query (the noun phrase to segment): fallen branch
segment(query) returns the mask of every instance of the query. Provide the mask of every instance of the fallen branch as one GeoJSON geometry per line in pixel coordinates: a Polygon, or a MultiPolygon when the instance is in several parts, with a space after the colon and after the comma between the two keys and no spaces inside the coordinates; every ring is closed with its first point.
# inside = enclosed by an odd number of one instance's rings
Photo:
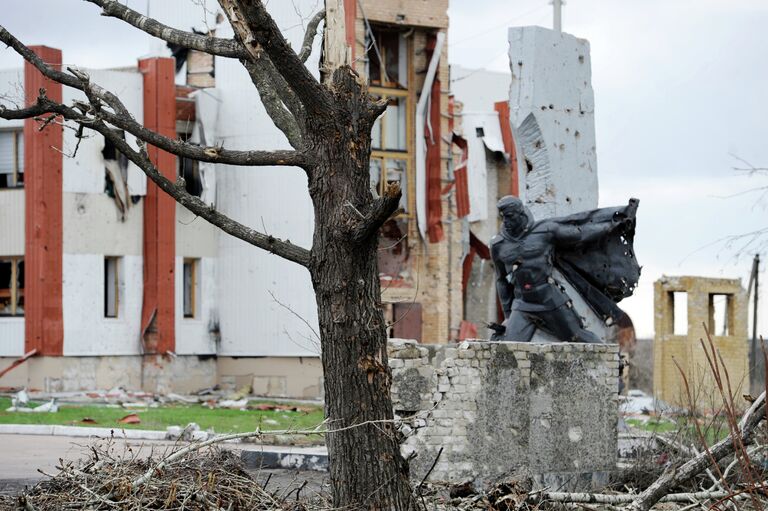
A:
{"type": "MultiPolygon", "coordinates": [[[[547,501],[567,503],[579,503],[610,504],[619,505],[633,502],[637,495],[629,494],[605,494],[583,493],[549,492],[543,492],[529,497],[528,502],[538,502],[547,501]]],[[[659,502],[691,502],[691,500],[701,501],[713,499],[722,499],[733,495],[733,492],[718,490],[716,491],[707,491],[689,492],[668,494],[659,499],[659,502]]],[[[762,488],[766,486],[768,482],[765,482],[758,486],[762,488]]]]}
{"type": "Polygon", "coordinates": [[[764,391],[745,413],[740,421],[736,432],[740,438],[736,439],[733,432],[716,444],[707,452],[702,452],[675,470],[666,472],[637,497],[627,509],[631,511],[647,511],[656,503],[663,499],[670,489],[687,481],[707,468],[711,459],[716,462],[729,455],[734,453],[739,442],[744,445],[748,443],[750,437],[759,423],[765,418],[765,404],[766,394],[764,391]]]}

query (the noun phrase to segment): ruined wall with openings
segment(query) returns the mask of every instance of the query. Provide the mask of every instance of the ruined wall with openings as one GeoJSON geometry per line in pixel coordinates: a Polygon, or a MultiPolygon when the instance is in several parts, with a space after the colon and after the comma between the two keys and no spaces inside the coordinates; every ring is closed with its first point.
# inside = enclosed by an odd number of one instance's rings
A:
{"type": "MultiPolygon", "coordinates": [[[[410,169],[405,189],[407,215],[399,220],[400,232],[404,235],[402,249],[396,256],[402,268],[394,278],[389,275],[382,275],[382,296],[387,321],[393,324],[392,335],[418,339],[425,343],[439,343],[456,337],[462,316],[461,262],[464,255],[467,240],[462,231],[462,224],[456,215],[454,193],[449,186],[453,179],[451,160],[451,137],[448,101],[449,90],[448,41],[444,43],[435,80],[440,80],[440,131],[441,185],[448,189],[441,196],[443,239],[435,244],[422,239],[417,226],[416,210],[415,161],[416,148],[415,131],[416,118],[415,107],[421,95],[429,62],[428,49],[429,36],[448,30],[447,0],[435,2],[407,2],[403,0],[386,0],[379,2],[364,0],[356,5],[355,36],[355,53],[357,71],[365,76],[370,59],[365,50],[367,24],[401,32],[408,47],[408,74],[407,95],[409,104],[407,149],[410,169]]],[[[382,239],[383,248],[391,245],[398,240],[382,239]]]]}
{"type": "Polygon", "coordinates": [[[447,480],[455,483],[473,480],[479,485],[508,474],[531,475],[538,486],[578,489],[598,488],[606,483],[609,472],[615,468],[617,453],[618,345],[557,343],[553,344],[474,342],[446,345],[419,345],[412,341],[394,340],[389,343],[389,358],[393,374],[393,401],[396,415],[404,419],[402,451],[405,458],[411,458],[411,477],[419,482],[438,458],[429,480],[447,480]]]}
{"type": "MultiPolygon", "coordinates": [[[[739,396],[749,390],[749,356],[747,295],[739,279],[724,279],[687,276],[664,276],[654,283],[655,330],[654,347],[653,387],[655,397],[669,404],[690,409],[692,400],[695,406],[710,410],[722,406],[722,398],[716,385],[712,370],[700,340],[704,340],[707,350],[711,350],[706,336],[709,331],[714,347],[718,351],[727,372],[733,395],[739,396]],[[687,388],[682,375],[687,379],[687,388]]],[[[723,384],[727,383],[721,368],[723,384]]]]}

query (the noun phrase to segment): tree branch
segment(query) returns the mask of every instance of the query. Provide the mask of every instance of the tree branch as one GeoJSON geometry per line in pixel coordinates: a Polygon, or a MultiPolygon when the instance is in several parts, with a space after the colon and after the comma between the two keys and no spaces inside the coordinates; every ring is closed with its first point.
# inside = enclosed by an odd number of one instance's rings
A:
{"type": "Polygon", "coordinates": [[[201,51],[214,55],[232,58],[248,58],[249,54],[237,40],[219,38],[196,34],[172,28],[129,8],[115,0],[85,0],[102,8],[102,15],[119,19],[157,38],[173,44],[201,51]]]}
{"type": "MultiPolygon", "coordinates": [[[[281,130],[288,140],[292,147],[299,149],[303,147],[302,135],[296,117],[289,112],[284,105],[283,100],[277,90],[278,88],[262,65],[257,64],[247,61],[242,61],[259,93],[263,106],[277,128],[281,130]]],[[[263,58],[261,64],[265,64],[267,59],[263,58]]]]}
{"type": "Polygon", "coordinates": [[[277,70],[296,94],[309,115],[325,116],[330,112],[333,101],[330,91],[320,84],[310,72],[292,49],[264,5],[261,0],[218,0],[227,16],[239,40],[250,54],[251,61],[262,59],[262,52],[266,53],[277,70]]]}
{"type": "Polygon", "coordinates": [[[92,106],[106,122],[122,129],[140,139],[173,154],[206,162],[248,166],[297,166],[305,168],[308,163],[303,153],[295,151],[250,151],[228,150],[221,147],[201,147],[176,139],[171,139],[145,127],[136,121],[119,99],[114,94],[91,82],[86,72],[69,67],[71,75],[50,67],[39,57],[0,25],[0,40],[12,48],[27,61],[33,65],[44,75],[54,81],[81,91],[85,94],[92,106]],[[102,109],[101,101],[112,108],[113,112],[102,109]]]}
{"type": "Polygon", "coordinates": [[[112,129],[100,118],[98,112],[94,117],[90,117],[74,109],[50,100],[44,96],[39,96],[36,106],[18,110],[0,109],[0,117],[8,119],[19,119],[21,115],[51,113],[56,113],[67,119],[98,132],[115,145],[116,148],[135,164],[161,189],[194,214],[201,217],[231,235],[288,260],[306,267],[309,263],[310,252],[306,249],[266,234],[254,230],[226,216],[204,202],[199,198],[187,192],[184,187],[172,182],[159,171],[150,160],[143,142],[139,142],[140,151],[133,149],[116,130],[112,129]]]}
{"type": "Polygon", "coordinates": [[[304,37],[302,46],[298,54],[299,58],[302,63],[305,63],[311,54],[313,42],[318,30],[319,23],[324,19],[326,14],[325,10],[322,10],[315,14],[308,24],[306,32],[304,37]]]}
{"type": "Polygon", "coordinates": [[[374,200],[365,218],[360,221],[354,228],[351,234],[351,238],[357,243],[361,243],[369,238],[381,227],[398,208],[402,194],[399,184],[394,182],[388,183],[382,196],[374,200]]]}

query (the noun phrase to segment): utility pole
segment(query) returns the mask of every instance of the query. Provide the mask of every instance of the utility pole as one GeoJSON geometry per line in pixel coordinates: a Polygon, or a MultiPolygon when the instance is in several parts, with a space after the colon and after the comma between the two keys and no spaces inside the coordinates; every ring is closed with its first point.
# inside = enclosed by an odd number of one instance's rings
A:
{"type": "Polygon", "coordinates": [[[564,4],[563,0],[552,0],[553,10],[553,29],[555,32],[562,33],[562,20],[561,16],[562,12],[562,5],[564,4]]]}
{"type": "Polygon", "coordinates": [[[761,363],[762,370],[758,375],[756,369],[758,366],[757,358],[758,354],[758,336],[757,332],[758,320],[758,295],[759,279],[758,275],[760,259],[757,253],[754,258],[748,288],[747,300],[752,292],[753,294],[753,331],[751,347],[751,364],[753,376],[751,379],[753,387],[757,385],[762,386],[766,368],[763,366],[764,362],[761,363]]]}

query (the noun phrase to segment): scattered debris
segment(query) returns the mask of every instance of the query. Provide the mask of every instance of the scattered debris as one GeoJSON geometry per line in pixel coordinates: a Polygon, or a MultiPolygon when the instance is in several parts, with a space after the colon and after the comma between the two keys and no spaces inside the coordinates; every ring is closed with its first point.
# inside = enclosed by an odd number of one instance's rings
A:
{"type": "Polygon", "coordinates": [[[77,462],[62,462],[58,473],[27,490],[17,497],[0,497],[0,509],[22,509],[44,511],[67,509],[135,509],[158,510],[182,509],[251,510],[273,510],[278,509],[300,511],[331,509],[330,501],[324,496],[302,494],[300,500],[294,493],[282,490],[268,491],[249,475],[236,454],[200,444],[168,452],[164,457],[142,459],[126,452],[123,456],[116,452],[111,442],[93,445],[87,452],[87,458],[77,462]]]}
{"type": "Polygon", "coordinates": [[[58,412],[58,406],[54,397],[48,402],[33,408],[29,406],[29,397],[26,390],[22,389],[12,397],[12,406],[6,409],[6,412],[38,413],[54,413],[58,412]]]}
{"type": "Polygon", "coordinates": [[[131,413],[125,416],[118,420],[117,422],[121,424],[139,424],[142,422],[141,421],[140,417],[136,414],[131,413]]]}
{"type": "Polygon", "coordinates": [[[244,398],[239,400],[235,400],[227,399],[219,401],[215,404],[215,408],[221,408],[241,410],[245,410],[248,404],[248,398],[244,398]]]}

